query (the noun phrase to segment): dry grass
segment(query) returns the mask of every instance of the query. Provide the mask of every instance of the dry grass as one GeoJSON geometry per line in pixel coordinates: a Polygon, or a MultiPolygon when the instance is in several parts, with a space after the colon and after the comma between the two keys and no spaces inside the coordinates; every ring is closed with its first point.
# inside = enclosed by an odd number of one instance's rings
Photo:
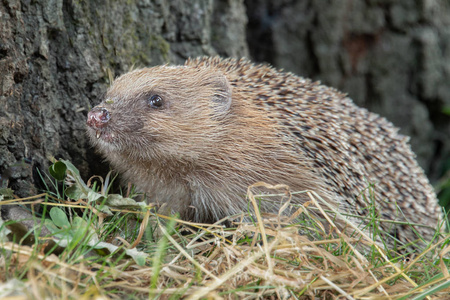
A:
{"type": "MultiPolygon", "coordinates": [[[[347,220],[345,234],[333,225],[336,220],[345,219],[336,212],[332,212],[314,193],[309,193],[311,201],[303,206],[296,208],[292,217],[256,214],[255,222],[244,222],[240,216],[234,216],[212,225],[190,223],[172,219],[146,212],[120,211],[113,217],[106,217],[93,205],[80,201],[74,204],[62,201],[47,204],[48,206],[75,207],[103,241],[126,248],[135,246],[149,255],[144,265],[139,265],[123,254],[107,255],[87,246],[87,236],[74,248],[67,248],[57,255],[44,250],[51,237],[39,237],[30,247],[11,242],[2,242],[0,257],[0,296],[8,295],[20,299],[68,298],[73,299],[134,299],[147,298],[176,299],[180,298],[197,299],[385,299],[450,299],[449,250],[449,237],[437,241],[421,253],[413,256],[402,256],[392,252],[388,253],[355,225],[347,220]],[[220,224],[232,221],[233,227],[226,228],[220,224]],[[302,221],[292,224],[293,217],[301,217],[302,221]],[[134,219],[140,214],[140,222],[126,221],[134,219]],[[325,220],[332,225],[327,227],[325,220]]],[[[0,204],[5,205],[42,202],[46,197],[41,196],[35,199],[16,199],[0,204]]],[[[249,187],[248,197],[253,205],[257,206],[257,199],[249,187]]],[[[278,189],[283,186],[267,187],[278,189]]],[[[282,210],[290,209],[287,204],[282,210]]]]}

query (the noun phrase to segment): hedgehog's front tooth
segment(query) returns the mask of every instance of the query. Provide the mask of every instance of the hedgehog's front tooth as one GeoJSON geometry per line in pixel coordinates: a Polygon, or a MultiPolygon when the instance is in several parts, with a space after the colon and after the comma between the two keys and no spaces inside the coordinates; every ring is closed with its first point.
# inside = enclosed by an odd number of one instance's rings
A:
{"type": "Polygon", "coordinates": [[[96,138],[99,139],[101,135],[101,131],[99,130],[97,130],[96,133],[96,138]]]}

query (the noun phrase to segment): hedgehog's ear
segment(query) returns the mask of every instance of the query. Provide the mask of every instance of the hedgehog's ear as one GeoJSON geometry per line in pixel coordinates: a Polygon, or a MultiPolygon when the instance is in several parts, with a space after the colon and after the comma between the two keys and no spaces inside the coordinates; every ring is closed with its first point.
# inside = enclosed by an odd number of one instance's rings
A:
{"type": "Polygon", "coordinates": [[[214,91],[212,102],[213,109],[216,117],[220,117],[225,115],[229,110],[231,106],[232,100],[232,89],[230,84],[228,80],[224,75],[219,73],[214,73],[212,80],[212,84],[214,91]]]}

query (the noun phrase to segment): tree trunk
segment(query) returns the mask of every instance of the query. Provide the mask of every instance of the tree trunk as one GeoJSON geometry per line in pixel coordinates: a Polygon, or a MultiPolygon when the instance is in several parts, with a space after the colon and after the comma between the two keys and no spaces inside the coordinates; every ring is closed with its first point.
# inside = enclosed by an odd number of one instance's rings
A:
{"type": "Polygon", "coordinates": [[[246,18],[244,5],[240,0],[219,1],[207,0],[183,1],[94,1],[50,0],[22,1],[6,0],[0,2],[0,109],[0,171],[3,186],[7,180],[18,195],[31,195],[41,180],[35,169],[47,169],[49,156],[69,158],[85,176],[101,173],[101,160],[89,145],[85,133],[86,114],[93,105],[98,104],[112,78],[133,68],[168,63],[182,63],[187,57],[203,55],[247,56],[245,33],[246,18]]]}
{"type": "Polygon", "coordinates": [[[384,116],[401,128],[401,132],[412,137],[411,143],[421,165],[434,179],[442,175],[444,161],[450,162],[450,119],[448,111],[450,107],[450,2],[446,0],[408,0],[362,1],[347,0],[341,1],[319,0],[281,1],[259,0],[246,0],[249,23],[247,34],[251,56],[260,61],[267,61],[278,67],[317,80],[346,92],[356,103],[384,116]]]}

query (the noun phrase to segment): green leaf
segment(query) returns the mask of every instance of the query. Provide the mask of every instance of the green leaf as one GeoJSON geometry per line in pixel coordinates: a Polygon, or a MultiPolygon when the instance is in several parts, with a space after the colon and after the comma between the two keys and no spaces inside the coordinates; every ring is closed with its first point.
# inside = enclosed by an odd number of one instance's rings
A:
{"type": "Polygon", "coordinates": [[[79,170],[70,162],[66,160],[62,160],[62,159],[59,161],[65,165],[67,169],[67,173],[71,175],[76,182],[76,185],[79,187],[83,194],[87,195],[89,190],[90,190],[88,186],[86,184],[82,179],[80,175],[79,170]]]}
{"type": "Polygon", "coordinates": [[[90,241],[88,244],[98,251],[96,252],[100,255],[106,255],[113,254],[111,255],[122,253],[122,251],[125,251],[125,254],[133,259],[137,264],[141,266],[145,265],[146,260],[150,257],[145,253],[137,250],[136,248],[129,249],[125,249],[121,247],[116,246],[110,243],[104,242],[98,242],[90,241]]]}
{"type": "Polygon", "coordinates": [[[71,173],[75,175],[80,176],[79,170],[73,165],[70,161],[61,159],[60,162],[64,163],[67,168],[71,173]]]}
{"type": "Polygon", "coordinates": [[[134,199],[130,198],[124,197],[118,194],[109,194],[105,203],[107,205],[113,207],[121,208],[138,209],[145,209],[145,208],[147,204],[144,202],[136,202],[134,199]]]}
{"type": "Polygon", "coordinates": [[[94,231],[88,224],[85,220],[80,217],[76,216],[73,220],[70,232],[70,243],[73,247],[77,245],[84,239],[98,241],[98,238],[94,231]]]}
{"type": "Polygon", "coordinates": [[[71,199],[76,200],[81,199],[85,199],[86,197],[82,190],[77,184],[73,184],[73,185],[67,188],[66,187],[65,194],[66,196],[71,199]]]}
{"type": "Polygon", "coordinates": [[[49,171],[50,175],[56,179],[56,180],[60,181],[64,180],[66,176],[66,172],[67,168],[65,164],[63,162],[59,161],[57,161],[49,167],[49,171]]]}
{"type": "Polygon", "coordinates": [[[53,221],[49,219],[45,219],[44,222],[44,224],[51,233],[54,234],[61,232],[61,229],[56,226],[53,221]]]}
{"type": "Polygon", "coordinates": [[[144,266],[147,258],[148,258],[148,255],[143,252],[137,251],[136,248],[132,248],[134,249],[128,249],[126,250],[126,254],[130,256],[139,266],[144,266]]]}
{"type": "Polygon", "coordinates": [[[49,213],[52,220],[55,225],[61,228],[69,228],[70,226],[67,216],[61,209],[57,207],[53,207],[50,211],[50,213],[49,213]]]}
{"type": "Polygon", "coordinates": [[[89,190],[89,191],[87,196],[88,202],[93,202],[98,200],[102,200],[103,197],[104,199],[104,196],[99,193],[92,191],[94,190],[89,190]]]}

